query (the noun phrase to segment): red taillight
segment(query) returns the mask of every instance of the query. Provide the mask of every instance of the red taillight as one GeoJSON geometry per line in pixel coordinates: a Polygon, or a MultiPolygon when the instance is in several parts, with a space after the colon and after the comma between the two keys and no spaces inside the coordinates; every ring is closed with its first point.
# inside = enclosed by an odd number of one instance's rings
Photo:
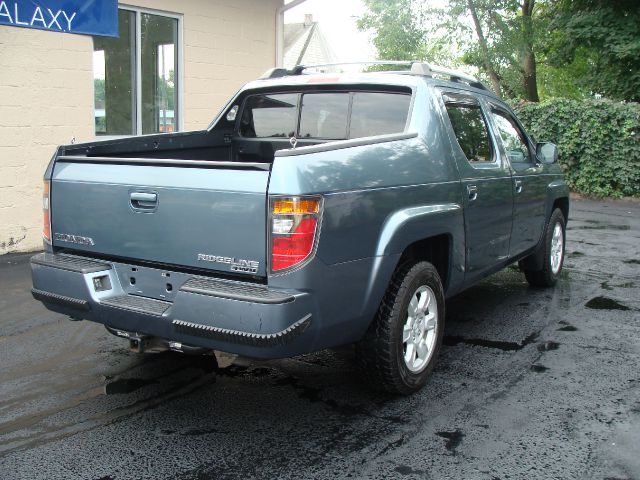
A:
{"type": "Polygon", "coordinates": [[[271,270],[275,272],[290,268],[308,259],[313,252],[320,211],[321,200],[316,198],[307,198],[294,197],[290,198],[277,198],[271,200],[271,270]]]}
{"type": "Polygon", "coordinates": [[[50,209],[50,181],[44,181],[43,188],[43,237],[47,242],[51,243],[51,232],[50,209]]]}

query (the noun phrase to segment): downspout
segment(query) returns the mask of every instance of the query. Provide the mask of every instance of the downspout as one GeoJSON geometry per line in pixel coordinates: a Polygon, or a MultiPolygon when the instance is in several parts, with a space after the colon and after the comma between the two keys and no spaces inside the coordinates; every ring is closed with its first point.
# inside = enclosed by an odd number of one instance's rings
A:
{"type": "Polygon", "coordinates": [[[284,54],[284,13],[288,10],[297,6],[306,1],[307,0],[292,0],[292,1],[277,8],[276,13],[276,37],[275,41],[276,55],[276,67],[282,67],[284,54]]]}

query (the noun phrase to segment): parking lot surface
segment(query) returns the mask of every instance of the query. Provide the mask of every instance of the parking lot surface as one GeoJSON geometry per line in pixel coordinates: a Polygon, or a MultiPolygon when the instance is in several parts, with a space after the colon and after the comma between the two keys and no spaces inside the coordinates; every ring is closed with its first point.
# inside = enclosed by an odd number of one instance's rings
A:
{"type": "Polygon", "coordinates": [[[640,479],[640,203],[580,201],[571,204],[564,275],[554,290],[529,289],[522,274],[513,266],[448,301],[445,345],[428,387],[411,397],[393,397],[370,390],[354,365],[350,348],[269,362],[238,361],[217,366],[211,357],[190,357],[173,353],[138,355],[129,352],[127,344],[91,322],[73,322],[46,310],[30,297],[29,254],[0,256],[0,477],[4,479],[143,479],[356,478],[548,479],[553,478],[640,479]]]}

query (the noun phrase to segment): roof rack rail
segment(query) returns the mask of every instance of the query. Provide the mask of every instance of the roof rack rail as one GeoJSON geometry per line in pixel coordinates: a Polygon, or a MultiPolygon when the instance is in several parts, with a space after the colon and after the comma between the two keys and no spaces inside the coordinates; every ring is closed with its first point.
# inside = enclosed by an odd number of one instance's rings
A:
{"type": "Polygon", "coordinates": [[[475,88],[485,90],[489,89],[475,77],[466,73],[434,65],[421,61],[364,61],[362,62],[349,62],[303,65],[297,65],[291,69],[279,68],[272,68],[265,73],[260,79],[267,79],[299,75],[303,74],[305,70],[339,66],[356,65],[400,65],[409,67],[408,71],[395,71],[392,73],[406,73],[431,77],[435,75],[447,77],[451,82],[463,82],[475,88]]]}

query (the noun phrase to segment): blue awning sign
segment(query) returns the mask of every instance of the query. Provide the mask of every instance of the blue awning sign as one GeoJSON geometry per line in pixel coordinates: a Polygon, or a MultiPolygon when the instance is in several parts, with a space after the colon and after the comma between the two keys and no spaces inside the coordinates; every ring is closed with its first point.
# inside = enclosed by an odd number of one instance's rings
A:
{"type": "Polygon", "coordinates": [[[118,36],[118,17],[117,0],[0,0],[0,24],[68,33],[109,36],[118,36]]]}

